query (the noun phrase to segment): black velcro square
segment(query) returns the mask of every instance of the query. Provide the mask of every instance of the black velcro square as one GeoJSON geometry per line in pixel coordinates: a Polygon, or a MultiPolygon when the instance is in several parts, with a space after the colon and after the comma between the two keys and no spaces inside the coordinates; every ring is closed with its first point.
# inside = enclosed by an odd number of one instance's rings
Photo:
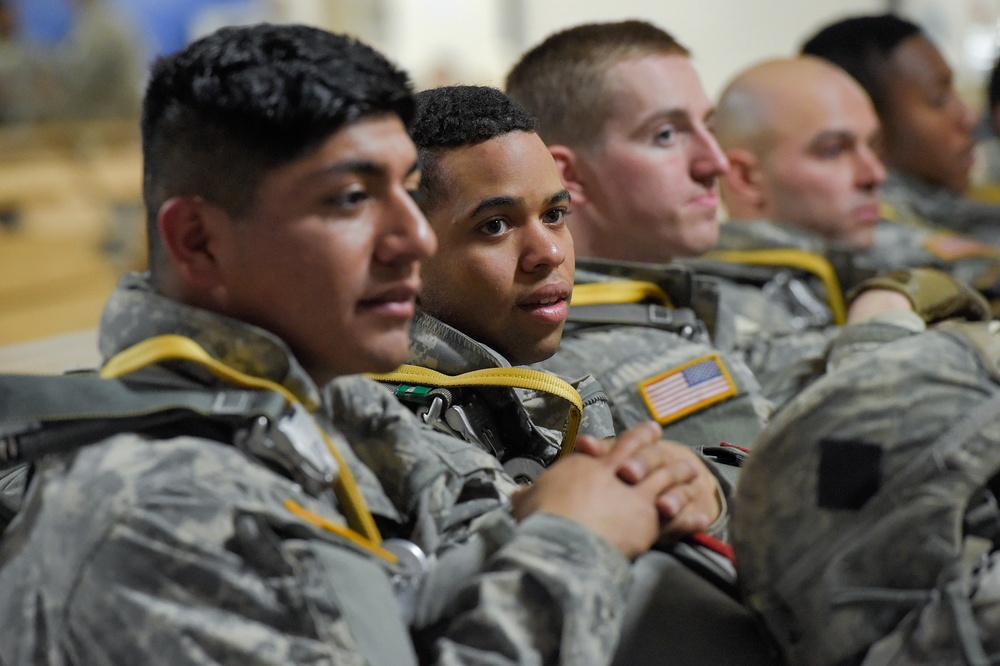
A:
{"type": "Polygon", "coordinates": [[[862,442],[825,440],[820,443],[820,457],[818,475],[818,506],[826,509],[859,510],[878,490],[882,482],[883,450],[880,446],[862,442]]]}

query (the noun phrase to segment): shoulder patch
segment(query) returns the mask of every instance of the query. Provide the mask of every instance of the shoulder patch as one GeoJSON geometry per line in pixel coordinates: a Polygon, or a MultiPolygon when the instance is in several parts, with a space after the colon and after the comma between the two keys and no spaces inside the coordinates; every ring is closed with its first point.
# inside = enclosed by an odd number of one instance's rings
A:
{"type": "Polygon", "coordinates": [[[923,242],[923,247],[931,254],[945,261],[952,261],[972,257],[997,257],[997,250],[989,245],[972,238],[960,235],[947,233],[933,234],[923,242]]]}
{"type": "Polygon", "coordinates": [[[716,354],[710,354],[695,359],[661,374],[638,383],[639,391],[648,409],[655,419],[662,425],[672,422],[706,407],[729,398],[737,393],[737,388],[728,370],[720,357],[716,354]]]}

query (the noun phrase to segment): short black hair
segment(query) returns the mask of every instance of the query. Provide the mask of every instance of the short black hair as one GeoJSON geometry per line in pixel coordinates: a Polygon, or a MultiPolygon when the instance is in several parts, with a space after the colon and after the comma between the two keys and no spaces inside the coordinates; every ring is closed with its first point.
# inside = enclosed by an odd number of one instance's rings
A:
{"type": "Polygon", "coordinates": [[[441,193],[440,182],[437,172],[437,160],[443,151],[463,146],[473,145],[517,131],[536,133],[537,122],[524,108],[496,87],[460,85],[435,88],[416,94],[417,113],[410,130],[411,137],[418,148],[419,162],[422,173],[420,185],[416,194],[416,201],[426,211],[438,203],[441,193]]]}
{"type": "Polygon", "coordinates": [[[891,13],[887,14],[851,17],[826,26],[806,41],[801,50],[802,53],[823,58],[839,66],[857,80],[870,96],[879,115],[885,112],[888,99],[888,74],[886,65],[899,45],[911,37],[923,35],[921,28],[916,24],[891,13]]]}
{"type": "Polygon", "coordinates": [[[150,267],[155,276],[157,263],[162,259],[156,221],[160,206],[172,196],[200,196],[238,218],[254,205],[258,185],[269,170],[308,155],[337,130],[366,116],[394,113],[408,126],[416,109],[408,76],[375,50],[352,38],[309,26],[262,24],[221,29],[154,63],[143,102],[141,123],[144,165],[143,193],[147,216],[150,267]]]}

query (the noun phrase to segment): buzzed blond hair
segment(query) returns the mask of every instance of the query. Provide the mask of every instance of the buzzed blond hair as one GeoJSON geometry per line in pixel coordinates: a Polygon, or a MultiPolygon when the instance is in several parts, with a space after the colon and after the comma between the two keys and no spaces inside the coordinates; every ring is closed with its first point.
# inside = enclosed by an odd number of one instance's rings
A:
{"type": "Polygon", "coordinates": [[[564,145],[577,149],[593,146],[599,141],[605,123],[614,112],[614,97],[609,89],[608,73],[618,62],[651,55],[677,55],[689,57],[690,51],[667,32],[645,21],[628,20],[619,22],[583,24],[555,33],[527,52],[508,74],[506,88],[508,95],[524,106],[539,122],[539,135],[549,145],[564,145]]]}

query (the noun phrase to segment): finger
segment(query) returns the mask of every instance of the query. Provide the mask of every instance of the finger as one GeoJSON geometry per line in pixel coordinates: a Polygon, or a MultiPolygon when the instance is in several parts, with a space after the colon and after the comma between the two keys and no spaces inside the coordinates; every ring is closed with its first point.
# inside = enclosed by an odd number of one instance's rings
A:
{"type": "Polygon", "coordinates": [[[597,438],[587,435],[580,435],[577,439],[574,445],[574,451],[595,457],[601,457],[607,454],[610,450],[614,440],[598,440],[597,438]]]}
{"type": "Polygon", "coordinates": [[[690,466],[685,460],[675,465],[668,465],[655,468],[640,481],[634,485],[647,495],[654,504],[660,496],[674,488],[685,484],[684,479],[689,478],[690,466]]]}
{"type": "Polygon", "coordinates": [[[659,441],[662,434],[662,428],[655,421],[645,421],[627,430],[619,436],[611,449],[607,459],[608,464],[616,468],[620,466],[639,449],[659,441]]]}
{"type": "Polygon", "coordinates": [[[674,541],[689,535],[695,532],[704,531],[710,527],[712,520],[704,512],[694,509],[688,509],[683,511],[674,518],[664,523],[661,530],[661,540],[674,541]]]}
{"type": "Polygon", "coordinates": [[[689,454],[689,450],[678,445],[660,440],[653,445],[640,448],[633,453],[619,468],[619,478],[628,483],[637,483],[643,478],[657,468],[668,466],[675,467],[674,471],[678,482],[689,482],[695,479],[698,473],[697,467],[691,461],[693,454],[689,454]]]}

